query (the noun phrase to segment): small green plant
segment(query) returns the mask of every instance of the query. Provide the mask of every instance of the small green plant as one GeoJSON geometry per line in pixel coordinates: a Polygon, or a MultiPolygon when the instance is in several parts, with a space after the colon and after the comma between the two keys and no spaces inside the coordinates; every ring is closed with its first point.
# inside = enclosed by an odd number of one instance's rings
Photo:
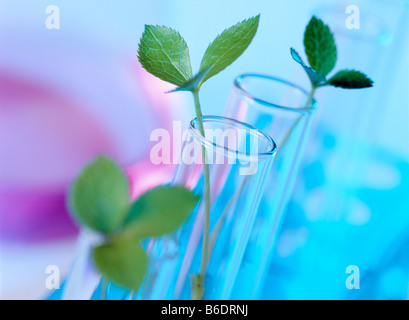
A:
{"type": "MultiPolygon", "coordinates": [[[[205,136],[202,118],[202,113],[199,98],[199,91],[204,82],[224,69],[237,59],[248,47],[255,35],[258,28],[259,20],[259,16],[245,20],[223,31],[207,48],[202,59],[199,72],[193,77],[188,47],[185,41],[177,31],[161,26],[146,25],[139,44],[138,53],[138,59],[143,67],[150,73],[161,79],[177,86],[174,91],[190,91],[193,95],[196,114],[198,121],[200,133],[205,136]]],[[[204,292],[204,281],[209,258],[209,239],[210,217],[210,184],[209,169],[206,150],[202,147],[204,178],[204,185],[205,217],[201,266],[198,274],[192,276],[192,299],[202,299],[204,292]]]]}
{"type": "Polygon", "coordinates": [[[331,86],[347,89],[356,89],[372,87],[374,82],[360,71],[345,69],[339,71],[329,79],[326,78],[335,66],[337,59],[337,49],[333,34],[328,26],[320,19],[313,16],[306,27],[304,34],[304,44],[305,50],[310,66],[305,64],[295,49],[291,48],[291,54],[294,60],[302,66],[306,72],[311,82],[312,87],[305,107],[310,106],[315,92],[318,88],[330,85],[331,86]]]}
{"type": "MultiPolygon", "coordinates": [[[[100,156],[86,166],[74,181],[69,193],[69,210],[77,222],[105,236],[105,243],[93,248],[93,258],[95,265],[106,281],[112,281],[118,285],[134,291],[138,290],[143,281],[148,265],[148,258],[140,243],[142,239],[167,234],[173,232],[186,220],[200,198],[186,188],[179,186],[160,186],[146,192],[132,203],[129,198],[130,193],[128,180],[119,166],[112,160],[104,156],[100,156]]],[[[105,290],[102,290],[102,298],[105,298],[105,290]]]]}
{"type": "MultiPolygon", "coordinates": [[[[330,86],[347,89],[355,89],[368,88],[373,86],[373,81],[360,71],[349,69],[340,70],[334,75],[331,78],[327,79],[328,74],[332,71],[335,66],[337,59],[337,49],[333,34],[328,26],[320,19],[313,16],[306,27],[304,34],[304,44],[305,50],[310,66],[306,65],[295,49],[291,48],[290,51],[293,59],[303,67],[309,77],[311,84],[311,89],[304,107],[308,108],[312,107],[312,104],[316,90],[321,87],[330,86]]],[[[300,115],[294,123],[286,136],[278,147],[277,154],[278,154],[289,138],[292,131],[304,115],[300,115]]]]}

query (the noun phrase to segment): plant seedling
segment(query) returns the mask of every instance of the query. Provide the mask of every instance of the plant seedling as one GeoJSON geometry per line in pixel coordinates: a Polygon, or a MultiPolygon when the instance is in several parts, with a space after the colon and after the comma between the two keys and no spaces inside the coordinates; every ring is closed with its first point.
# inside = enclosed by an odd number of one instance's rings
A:
{"type": "MultiPolygon", "coordinates": [[[[335,66],[337,59],[337,49],[333,34],[328,26],[320,19],[313,16],[306,27],[304,34],[304,44],[305,50],[310,66],[306,65],[295,49],[291,48],[290,50],[292,58],[304,68],[311,82],[311,90],[305,105],[305,109],[312,107],[312,103],[316,90],[321,87],[330,86],[347,89],[355,89],[368,88],[373,86],[373,81],[363,73],[359,71],[351,69],[344,69],[339,71],[329,79],[327,79],[328,74],[332,71],[335,66]]],[[[293,129],[294,129],[302,117],[301,114],[297,120],[296,120],[278,148],[277,153],[278,154],[289,138],[293,129]]]]}
{"type": "MultiPolygon", "coordinates": [[[[178,32],[167,27],[146,25],[138,49],[138,59],[143,67],[150,73],[161,79],[177,86],[174,91],[190,91],[193,95],[196,114],[198,121],[200,133],[205,136],[199,97],[200,88],[204,82],[226,68],[240,56],[250,44],[256,33],[259,22],[259,15],[243,21],[223,31],[207,48],[202,59],[199,72],[193,77],[188,47],[185,41],[178,32]]],[[[205,220],[204,227],[202,257],[200,273],[192,276],[192,299],[202,299],[204,292],[204,281],[209,258],[210,199],[210,184],[209,169],[206,151],[202,145],[202,150],[204,177],[205,220]]]]}
{"type": "MultiPolygon", "coordinates": [[[[140,243],[142,239],[171,233],[184,223],[200,198],[186,188],[179,186],[160,186],[147,191],[132,203],[129,198],[130,193],[128,181],[123,171],[114,161],[104,156],[100,156],[86,166],[74,181],[69,193],[69,207],[73,218],[81,224],[104,235],[106,242],[93,249],[93,258],[95,265],[106,280],[110,280],[123,287],[134,291],[138,290],[143,281],[148,265],[148,258],[140,243]]],[[[104,289],[101,297],[106,297],[104,289]]]]}
{"type": "Polygon", "coordinates": [[[339,70],[335,75],[328,79],[326,77],[334,69],[337,59],[337,50],[333,34],[328,26],[320,19],[313,16],[306,27],[304,34],[304,44],[305,50],[310,66],[305,64],[295,49],[291,48],[291,54],[294,60],[302,66],[306,72],[311,82],[312,88],[305,107],[310,107],[316,89],[322,87],[330,85],[331,86],[347,89],[358,89],[372,87],[374,82],[362,72],[350,69],[339,70]]]}

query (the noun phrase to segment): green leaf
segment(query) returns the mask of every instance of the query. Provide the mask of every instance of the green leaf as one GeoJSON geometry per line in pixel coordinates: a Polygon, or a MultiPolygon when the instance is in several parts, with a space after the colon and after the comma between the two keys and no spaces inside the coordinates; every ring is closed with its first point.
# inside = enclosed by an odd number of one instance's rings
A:
{"type": "Polygon", "coordinates": [[[95,230],[108,234],[116,230],[120,225],[125,217],[129,207],[129,187],[127,178],[119,167],[111,160],[104,156],[99,156],[93,162],[86,166],[74,182],[71,188],[69,196],[69,202],[70,210],[74,217],[82,223],[95,230]]]}
{"type": "Polygon", "coordinates": [[[326,82],[326,78],[319,73],[314,70],[306,65],[301,58],[297,52],[297,51],[292,48],[291,49],[291,54],[294,60],[303,66],[303,67],[310,79],[312,83],[315,87],[319,86],[321,84],[326,82]]]}
{"type": "Polygon", "coordinates": [[[328,84],[329,84],[335,87],[339,87],[347,89],[356,89],[372,87],[374,82],[363,73],[359,71],[353,70],[342,70],[338,72],[332,77],[328,80],[328,84]]]}
{"type": "Polygon", "coordinates": [[[163,235],[175,231],[189,216],[191,212],[198,202],[199,197],[194,195],[190,190],[180,186],[160,186],[148,191],[138,198],[132,205],[128,215],[125,220],[125,227],[122,234],[130,235],[141,238],[163,235]]]}
{"type": "Polygon", "coordinates": [[[146,25],[138,48],[138,59],[143,67],[149,72],[155,76],[165,81],[169,82],[178,86],[182,85],[192,78],[192,72],[188,47],[185,41],[178,32],[166,27],[146,25]]]}
{"type": "Polygon", "coordinates": [[[323,23],[323,21],[313,16],[306,28],[304,35],[304,41],[305,51],[312,69],[324,76],[327,76],[330,71],[334,68],[337,58],[337,50],[333,35],[328,26],[323,23]]]}
{"type": "Polygon", "coordinates": [[[208,47],[202,59],[200,70],[201,71],[205,70],[210,67],[209,71],[202,81],[201,84],[209,78],[215,75],[224,69],[237,59],[246,49],[249,45],[254,37],[258,28],[259,20],[259,14],[257,16],[243,21],[222,32],[208,47]]]}
{"type": "Polygon", "coordinates": [[[93,253],[93,257],[95,265],[102,275],[116,284],[131,290],[137,291],[142,283],[147,269],[148,261],[146,254],[139,243],[139,239],[117,238],[109,242],[94,248],[93,253]]]}

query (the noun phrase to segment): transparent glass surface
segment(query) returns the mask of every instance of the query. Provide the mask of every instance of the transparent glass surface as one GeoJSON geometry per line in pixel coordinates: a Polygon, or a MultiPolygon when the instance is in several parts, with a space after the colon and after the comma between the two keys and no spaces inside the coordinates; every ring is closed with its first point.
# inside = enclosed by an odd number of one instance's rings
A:
{"type": "Polygon", "coordinates": [[[307,92],[298,86],[284,80],[265,75],[253,74],[245,74],[236,79],[225,110],[226,116],[251,124],[270,135],[277,144],[277,151],[276,158],[267,179],[265,191],[262,196],[260,207],[254,223],[233,293],[231,298],[238,299],[258,299],[267,267],[271,259],[285,209],[289,199],[310,131],[311,123],[317,105],[314,100],[309,101],[307,92]]]}
{"type": "MultiPolygon", "coordinates": [[[[352,68],[362,71],[374,80],[374,88],[359,90],[346,90],[331,88],[318,89],[316,96],[320,105],[298,177],[283,224],[274,257],[263,285],[262,299],[407,299],[409,275],[409,257],[407,253],[409,218],[407,196],[407,164],[397,152],[405,137],[399,129],[402,111],[407,105],[400,92],[406,92],[400,81],[393,81],[402,65],[403,45],[408,29],[408,10],[403,5],[403,1],[359,1],[352,3],[360,9],[360,29],[350,29],[346,28],[346,7],[352,4],[346,0],[316,8],[312,13],[330,25],[338,48],[338,60],[332,75],[338,70],[352,68]],[[351,289],[348,282],[354,274],[359,290],[351,289]],[[351,272],[351,266],[358,267],[360,273],[351,272]]],[[[298,67],[299,79],[304,79],[306,73],[298,67]]]]}
{"type": "Polygon", "coordinates": [[[202,199],[187,222],[173,235],[151,240],[148,246],[151,263],[145,283],[137,297],[141,299],[191,299],[191,275],[199,273],[202,259],[202,250],[204,219],[204,171],[202,151],[206,151],[210,175],[210,214],[209,259],[204,284],[204,299],[229,299],[236,279],[238,275],[245,248],[249,240],[267,177],[269,176],[276,149],[274,141],[265,133],[247,124],[229,118],[208,116],[203,118],[205,137],[200,134],[197,119],[193,120],[186,135],[179,167],[173,183],[177,185],[183,185],[202,195],[202,199]]]}

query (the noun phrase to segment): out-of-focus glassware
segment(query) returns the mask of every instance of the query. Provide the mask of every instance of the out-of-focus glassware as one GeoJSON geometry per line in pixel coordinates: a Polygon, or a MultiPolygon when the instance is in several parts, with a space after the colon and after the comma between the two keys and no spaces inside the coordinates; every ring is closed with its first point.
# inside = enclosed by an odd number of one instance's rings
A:
{"type": "Polygon", "coordinates": [[[246,74],[240,76],[236,79],[225,110],[225,115],[253,125],[270,135],[277,143],[277,154],[271,172],[267,178],[267,184],[245,253],[232,297],[236,299],[255,299],[259,297],[260,292],[267,267],[271,259],[285,209],[290,196],[310,131],[311,123],[317,106],[315,101],[309,98],[308,92],[296,85],[284,80],[270,76],[257,74],[246,74]]]}

